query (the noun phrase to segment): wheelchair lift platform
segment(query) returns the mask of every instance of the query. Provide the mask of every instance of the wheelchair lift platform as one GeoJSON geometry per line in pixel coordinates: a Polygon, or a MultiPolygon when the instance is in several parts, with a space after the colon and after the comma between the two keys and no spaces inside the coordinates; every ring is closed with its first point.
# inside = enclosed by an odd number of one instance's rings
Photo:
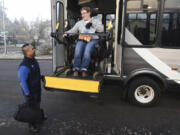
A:
{"type": "Polygon", "coordinates": [[[59,77],[45,76],[45,88],[51,89],[55,89],[59,91],[65,91],[80,92],[95,93],[99,93],[100,89],[100,82],[102,81],[88,80],[87,80],[79,78],[71,78],[59,77]]]}

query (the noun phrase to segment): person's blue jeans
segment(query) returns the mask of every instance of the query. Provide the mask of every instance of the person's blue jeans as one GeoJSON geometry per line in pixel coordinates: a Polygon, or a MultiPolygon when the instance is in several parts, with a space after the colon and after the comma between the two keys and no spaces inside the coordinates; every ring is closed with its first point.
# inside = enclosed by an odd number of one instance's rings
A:
{"type": "Polygon", "coordinates": [[[99,43],[98,42],[98,40],[94,40],[96,39],[92,40],[92,41],[88,43],[83,41],[78,41],[76,45],[75,52],[74,61],[73,70],[76,71],[74,70],[81,71],[87,71],[91,60],[91,56],[95,48],[95,44],[99,43]]]}

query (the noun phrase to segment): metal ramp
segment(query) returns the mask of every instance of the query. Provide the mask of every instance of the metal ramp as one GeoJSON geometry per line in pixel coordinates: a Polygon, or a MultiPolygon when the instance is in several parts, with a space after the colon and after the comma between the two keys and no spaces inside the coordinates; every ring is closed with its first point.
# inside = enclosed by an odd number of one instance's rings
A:
{"type": "Polygon", "coordinates": [[[100,89],[100,81],[88,80],[81,79],[77,78],[78,79],[74,78],[67,78],[59,77],[45,76],[45,88],[50,88],[55,89],[59,91],[71,91],[82,92],[95,93],[99,93],[100,89]]]}

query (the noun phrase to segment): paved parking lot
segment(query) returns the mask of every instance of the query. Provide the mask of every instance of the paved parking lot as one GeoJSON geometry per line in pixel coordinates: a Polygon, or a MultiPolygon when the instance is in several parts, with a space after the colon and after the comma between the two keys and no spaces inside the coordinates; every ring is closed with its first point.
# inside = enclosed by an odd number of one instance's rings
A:
{"type": "MultiPolygon", "coordinates": [[[[140,108],[129,104],[128,102],[120,100],[120,93],[119,91],[121,86],[118,86],[106,84],[103,95],[102,102],[96,100],[91,98],[86,94],[78,93],[56,92],[48,92],[43,90],[42,102],[42,106],[47,114],[48,115],[48,119],[42,127],[40,134],[47,135],[180,135],[180,92],[175,91],[170,93],[171,89],[167,92],[162,93],[160,104],[156,106],[151,108],[140,108]]],[[[0,135],[10,135],[14,134],[21,135],[29,135],[28,129],[26,124],[20,123],[13,120],[12,115],[16,108],[17,104],[22,103],[23,99],[17,78],[17,71],[18,65],[20,61],[7,61],[1,60],[0,63],[0,135]]],[[[40,65],[43,74],[51,74],[52,69],[52,65],[51,61],[40,61],[40,65]]]]}

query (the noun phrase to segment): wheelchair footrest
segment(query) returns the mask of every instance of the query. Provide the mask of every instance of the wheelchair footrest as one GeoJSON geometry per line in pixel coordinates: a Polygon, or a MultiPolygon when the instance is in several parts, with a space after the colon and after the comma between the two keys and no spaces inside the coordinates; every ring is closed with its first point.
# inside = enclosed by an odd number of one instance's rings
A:
{"type": "Polygon", "coordinates": [[[57,77],[45,76],[45,88],[50,88],[59,90],[68,91],[86,92],[91,93],[99,93],[100,87],[100,81],[86,80],[81,79],[67,78],[57,77]]]}

